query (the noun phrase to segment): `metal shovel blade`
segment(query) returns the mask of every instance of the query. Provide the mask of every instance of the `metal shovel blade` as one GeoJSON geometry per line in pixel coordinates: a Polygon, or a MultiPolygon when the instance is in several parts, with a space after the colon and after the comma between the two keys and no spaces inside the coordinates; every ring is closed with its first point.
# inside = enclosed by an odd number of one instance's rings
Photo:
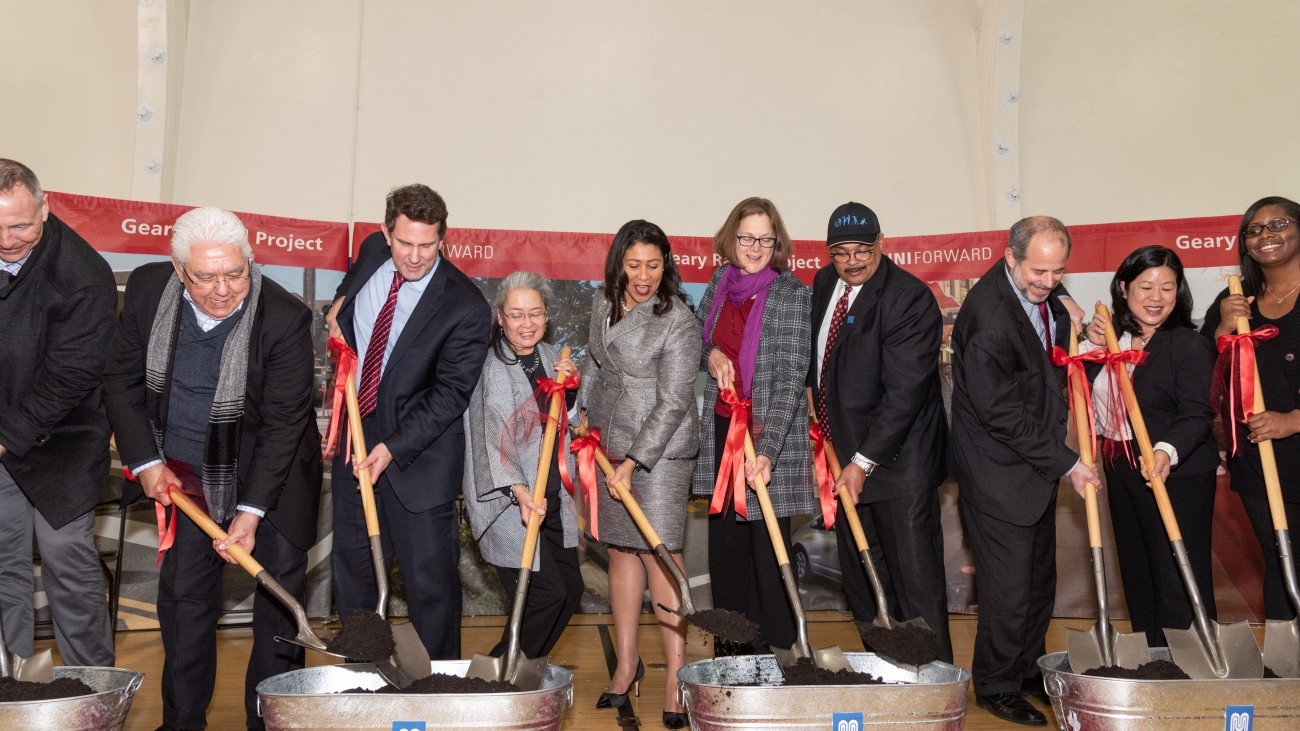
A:
{"type": "Polygon", "coordinates": [[[539,689],[545,677],[549,656],[532,659],[520,655],[514,668],[509,667],[508,658],[504,656],[498,657],[476,653],[471,660],[466,677],[477,678],[488,681],[503,681],[512,683],[522,691],[530,691],[539,689]]]}
{"type": "Polygon", "coordinates": [[[1072,672],[1080,673],[1096,668],[1115,666],[1134,669],[1151,661],[1149,648],[1144,635],[1137,633],[1120,633],[1111,625],[1103,625],[1099,623],[1093,625],[1089,630],[1067,629],[1067,648],[1072,672]],[[1108,659],[1104,656],[1103,647],[1112,647],[1113,657],[1108,659]],[[1109,633],[1109,642],[1103,634],[1109,633]]]}
{"type": "Polygon", "coordinates": [[[1246,620],[1232,624],[1208,623],[1209,637],[1202,637],[1195,627],[1181,630],[1165,628],[1165,634],[1174,662],[1194,679],[1241,678],[1259,679],[1263,677],[1263,658],[1249,625],[1246,620]]]}
{"type": "Polygon", "coordinates": [[[1280,677],[1287,678],[1300,678],[1300,629],[1297,625],[1298,619],[1290,620],[1266,620],[1263,659],[1265,666],[1280,677]]]}
{"type": "Polygon", "coordinates": [[[19,681],[48,683],[54,680],[52,655],[51,650],[45,649],[27,658],[13,656],[13,677],[19,681]]]}
{"type": "MultiPolygon", "coordinates": [[[[869,623],[858,620],[853,621],[863,639],[864,647],[867,643],[866,638],[868,630],[873,627],[889,631],[905,629],[913,629],[922,630],[933,636],[934,632],[923,618],[916,618],[900,621],[878,611],[876,617],[869,623]]],[[[911,672],[919,672],[923,664],[909,663],[895,657],[889,652],[890,648],[873,645],[866,648],[874,652],[879,658],[901,669],[911,672]]],[[[937,657],[937,638],[935,638],[936,655],[937,657]]]]}
{"type": "Polygon", "coordinates": [[[398,688],[407,688],[416,680],[428,677],[431,673],[431,664],[429,655],[413,626],[410,622],[391,626],[394,643],[394,653],[390,659],[373,663],[376,669],[388,683],[398,688]]]}

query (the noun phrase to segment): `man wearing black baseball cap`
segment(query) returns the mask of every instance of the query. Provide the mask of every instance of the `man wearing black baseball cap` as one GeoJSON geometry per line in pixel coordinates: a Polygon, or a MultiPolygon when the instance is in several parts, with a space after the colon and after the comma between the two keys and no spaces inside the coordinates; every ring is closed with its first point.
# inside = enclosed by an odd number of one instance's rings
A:
{"type": "MultiPolygon", "coordinates": [[[[946,477],[947,427],[941,395],[938,365],[943,323],[937,303],[927,285],[882,255],[883,240],[877,215],[864,204],[852,202],[839,206],[830,217],[826,239],[832,262],[815,275],[812,300],[812,357],[808,382],[810,405],[844,465],[834,492],[845,486],[852,497],[869,542],[885,560],[877,565],[895,619],[923,618],[939,638],[939,660],[952,661],[937,488],[946,477]]],[[[835,521],[844,588],[855,619],[870,623],[876,615],[876,605],[846,520],[835,521]]]]}

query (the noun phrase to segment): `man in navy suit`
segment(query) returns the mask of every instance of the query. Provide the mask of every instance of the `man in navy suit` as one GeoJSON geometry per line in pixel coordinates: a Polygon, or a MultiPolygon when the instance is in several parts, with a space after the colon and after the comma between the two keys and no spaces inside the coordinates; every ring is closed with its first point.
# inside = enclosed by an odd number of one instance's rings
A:
{"type": "Polygon", "coordinates": [[[1051,364],[1048,344],[1066,345],[1070,325],[1060,286],[1072,245],[1067,229],[1058,219],[1042,216],[1022,219],[1011,228],[1009,246],[1000,260],[971,289],[961,307],[951,339],[955,357],[951,448],[958,480],[961,514],[974,556],[979,619],[972,666],[977,704],[1002,719],[1029,725],[1046,725],[1046,717],[1026,701],[1025,694],[1047,701],[1036,662],[1045,652],[1045,636],[1055,599],[1055,507],[1058,482],[1066,474],[1081,495],[1086,482],[1101,485],[1096,473],[1066,446],[1067,410],[1063,392],[1063,369],[1051,364]]]}
{"type": "Polygon", "coordinates": [[[376,609],[377,590],[354,469],[368,469],[374,482],[386,565],[395,557],[401,569],[411,621],[432,659],[460,659],[461,590],[458,572],[459,538],[455,500],[461,489],[465,440],[461,417],[478,382],[488,348],[491,314],[487,302],[470,279],[442,256],[447,225],[447,208],[440,194],[418,183],[394,189],[388,196],[383,230],[366,238],[339,288],[327,319],[331,335],[342,337],[358,352],[358,392],[369,456],[357,465],[344,464],[342,448],[333,465],[334,532],[332,558],[334,598],[345,622],[355,609],[376,609]]]}

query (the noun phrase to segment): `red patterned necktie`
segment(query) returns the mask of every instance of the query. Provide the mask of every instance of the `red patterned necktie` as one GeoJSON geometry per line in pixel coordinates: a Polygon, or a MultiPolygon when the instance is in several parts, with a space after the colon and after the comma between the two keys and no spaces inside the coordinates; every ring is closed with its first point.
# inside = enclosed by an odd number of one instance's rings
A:
{"type": "Polygon", "coordinates": [[[358,395],[358,403],[361,418],[366,418],[376,410],[377,396],[384,358],[400,287],[405,281],[399,272],[394,272],[392,284],[386,300],[377,316],[368,345],[362,371],[358,395]]]}
{"type": "Polygon", "coordinates": [[[846,285],[843,295],[838,301],[833,312],[821,363],[818,394],[818,417],[823,433],[828,440],[830,436],[830,430],[827,412],[826,387],[826,373],[829,357],[840,329],[845,321],[853,285],[846,285]]]}
{"type": "Polygon", "coordinates": [[[1044,338],[1046,350],[1050,353],[1053,345],[1051,334],[1051,326],[1047,301],[1038,302],[1038,309],[1044,328],[1044,338]]]}

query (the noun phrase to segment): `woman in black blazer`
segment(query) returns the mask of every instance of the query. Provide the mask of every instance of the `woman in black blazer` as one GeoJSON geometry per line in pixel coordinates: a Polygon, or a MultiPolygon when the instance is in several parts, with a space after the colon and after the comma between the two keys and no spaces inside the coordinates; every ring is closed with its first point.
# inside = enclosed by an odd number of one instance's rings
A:
{"type": "MultiPolygon", "coordinates": [[[[1209,398],[1215,358],[1213,347],[1191,327],[1192,298],[1177,253],[1161,246],[1145,246],[1131,253],[1119,267],[1111,283],[1113,321],[1122,349],[1145,350],[1146,364],[1130,368],[1136,396],[1154,445],[1155,471],[1164,478],[1208,616],[1216,617],[1211,568],[1211,530],[1215,490],[1215,474],[1220,460],[1212,432],[1214,414],[1209,398]]],[[[1108,498],[1124,590],[1134,631],[1145,632],[1150,646],[1167,646],[1162,630],[1166,627],[1181,629],[1192,625],[1191,609],[1151,490],[1127,419],[1112,406],[1109,375],[1101,371],[1092,384],[1100,451],[1104,459],[1108,498]]],[[[1097,315],[1089,326],[1083,350],[1104,348],[1104,317],[1097,315]]]]}

